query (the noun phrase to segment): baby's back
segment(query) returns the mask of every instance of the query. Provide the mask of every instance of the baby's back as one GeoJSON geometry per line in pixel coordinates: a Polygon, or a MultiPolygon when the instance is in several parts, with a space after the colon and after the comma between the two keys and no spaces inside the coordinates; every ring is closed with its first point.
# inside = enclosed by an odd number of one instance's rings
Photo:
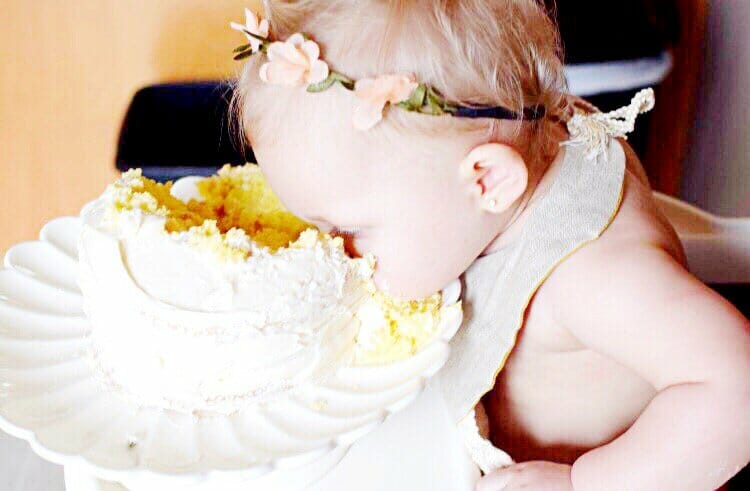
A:
{"type": "Polygon", "coordinates": [[[623,251],[638,249],[663,251],[684,264],[684,257],[677,235],[654,205],[644,171],[634,153],[625,145],[628,158],[628,168],[622,205],[614,220],[600,238],[582,248],[561,264],[540,287],[528,308],[524,325],[517,342],[491,393],[485,398],[494,444],[508,452],[516,461],[543,460],[572,463],[578,456],[617,437],[631,425],[656,394],[654,387],[638,374],[602,354],[587,348],[560,321],[555,307],[561,300],[561,293],[574,289],[582,274],[605,261],[614,261],[623,251]]]}

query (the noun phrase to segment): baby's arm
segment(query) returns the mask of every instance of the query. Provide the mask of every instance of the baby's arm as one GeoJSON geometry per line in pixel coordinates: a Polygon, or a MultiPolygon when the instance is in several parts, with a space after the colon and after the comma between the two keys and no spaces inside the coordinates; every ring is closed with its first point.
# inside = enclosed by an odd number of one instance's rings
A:
{"type": "Polygon", "coordinates": [[[654,385],[658,393],[630,429],[615,440],[580,457],[572,467],[571,478],[574,491],[654,490],[705,491],[717,489],[750,460],[750,324],[735,308],[692,276],[667,253],[656,247],[636,245],[616,254],[594,247],[571,257],[551,278],[547,298],[554,302],[557,317],[582,343],[634,370],[654,385]]]}

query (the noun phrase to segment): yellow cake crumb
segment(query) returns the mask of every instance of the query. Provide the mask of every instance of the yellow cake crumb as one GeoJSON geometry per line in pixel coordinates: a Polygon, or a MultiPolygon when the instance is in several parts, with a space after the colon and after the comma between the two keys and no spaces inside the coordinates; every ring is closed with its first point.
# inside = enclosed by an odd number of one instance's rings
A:
{"type": "MultiPolygon", "coordinates": [[[[382,292],[375,290],[369,303],[365,304],[357,315],[363,323],[358,342],[360,346],[357,355],[357,363],[363,365],[379,365],[407,359],[421,350],[437,333],[440,324],[442,296],[439,292],[424,299],[407,301],[396,299],[382,292]]],[[[460,308],[460,302],[446,308],[460,308]]]]}
{"type": "MultiPolygon", "coordinates": [[[[332,249],[344,250],[343,238],[320,233],[314,226],[305,222],[287,211],[268,185],[256,165],[248,164],[240,167],[225,166],[215,175],[198,182],[197,187],[201,199],[184,202],[171,194],[172,182],[161,184],[142,176],[141,169],[129,170],[115,183],[110,186],[111,206],[109,213],[136,210],[165,217],[165,233],[180,234],[192,246],[198,250],[211,252],[224,261],[241,261],[249,257],[251,240],[257,245],[275,251],[283,247],[302,248],[314,247],[319,240],[325,240],[332,249]]],[[[356,314],[362,324],[357,341],[356,363],[362,365],[381,365],[405,359],[417,353],[436,335],[440,323],[441,309],[461,308],[460,302],[443,308],[440,292],[421,300],[402,301],[377,290],[371,279],[364,282],[371,294],[356,314]]],[[[365,268],[367,278],[375,268],[375,257],[369,254],[358,260],[359,267],[365,268]]]]}
{"type": "Polygon", "coordinates": [[[274,251],[296,241],[304,230],[315,227],[298,218],[285,209],[255,165],[248,165],[235,167],[226,165],[215,175],[199,182],[197,187],[202,199],[184,202],[171,194],[172,182],[161,184],[142,176],[141,169],[132,169],[123,174],[120,180],[112,187],[114,212],[137,209],[166,217],[165,230],[170,233],[186,232],[188,241],[204,250],[212,250],[225,259],[238,260],[247,257],[249,249],[237,244],[243,244],[240,231],[244,232],[256,244],[274,251]]]}
{"type": "Polygon", "coordinates": [[[243,247],[231,242],[231,237],[238,232],[244,236],[245,232],[238,229],[232,229],[225,234],[221,233],[217,226],[216,220],[205,220],[201,225],[191,227],[186,235],[188,243],[198,250],[208,251],[218,255],[221,260],[234,262],[246,259],[249,253],[249,246],[243,247]]]}
{"type": "Polygon", "coordinates": [[[274,250],[287,246],[298,238],[303,231],[314,226],[298,218],[287,210],[269,187],[264,177],[254,165],[233,167],[226,164],[217,174],[198,183],[198,189],[204,201],[189,200],[188,207],[197,211],[202,215],[216,219],[219,230],[224,233],[233,228],[243,229],[257,244],[274,250]]]}
{"type": "Polygon", "coordinates": [[[110,185],[110,190],[112,194],[112,203],[113,211],[118,212],[125,210],[132,210],[139,209],[147,213],[163,215],[167,214],[167,208],[163,207],[155,195],[146,189],[148,179],[142,177],[141,169],[130,169],[122,175],[121,179],[117,183],[110,185]]]}

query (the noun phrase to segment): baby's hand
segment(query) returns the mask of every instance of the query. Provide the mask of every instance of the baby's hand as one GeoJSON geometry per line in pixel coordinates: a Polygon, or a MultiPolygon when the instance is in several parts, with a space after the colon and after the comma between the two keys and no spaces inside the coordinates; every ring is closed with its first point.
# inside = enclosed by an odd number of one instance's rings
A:
{"type": "Polygon", "coordinates": [[[480,480],[477,486],[477,491],[514,491],[523,490],[546,491],[572,491],[571,466],[567,465],[541,461],[532,461],[523,463],[511,465],[486,476],[480,480]]]}

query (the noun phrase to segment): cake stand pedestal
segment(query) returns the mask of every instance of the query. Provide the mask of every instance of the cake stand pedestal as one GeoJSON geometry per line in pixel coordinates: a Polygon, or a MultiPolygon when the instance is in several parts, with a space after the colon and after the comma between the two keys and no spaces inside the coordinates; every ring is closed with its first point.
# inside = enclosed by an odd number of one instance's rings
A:
{"type": "Polygon", "coordinates": [[[173,478],[161,476],[144,477],[140,476],[129,479],[125,475],[122,483],[101,479],[82,466],[68,465],[64,467],[66,491],[243,491],[302,491],[308,489],[331,471],[339,463],[349,448],[340,447],[333,450],[322,458],[296,469],[284,469],[268,473],[258,478],[245,479],[241,478],[225,478],[218,475],[209,475],[199,480],[189,483],[177,476],[173,478]]]}
{"type": "Polygon", "coordinates": [[[101,480],[96,478],[85,472],[85,470],[72,466],[66,466],[64,470],[66,491],[130,491],[120,484],[101,480]]]}

